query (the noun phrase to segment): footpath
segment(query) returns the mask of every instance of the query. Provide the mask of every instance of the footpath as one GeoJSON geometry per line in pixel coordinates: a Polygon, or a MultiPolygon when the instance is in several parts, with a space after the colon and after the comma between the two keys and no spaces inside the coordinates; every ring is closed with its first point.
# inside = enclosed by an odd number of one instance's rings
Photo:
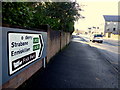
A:
{"type": "Polygon", "coordinates": [[[97,51],[96,48],[91,48],[88,44],[82,43],[82,42],[86,42],[85,40],[81,39],[78,37],[75,41],[75,39],[71,41],[69,45],[62,51],[52,58],[50,62],[45,69],[43,69],[39,71],[34,75],[26,82],[17,89],[28,88],[117,88],[118,86],[117,74],[111,67],[97,51]],[[81,42],[79,42],[80,40],[81,42]]]}

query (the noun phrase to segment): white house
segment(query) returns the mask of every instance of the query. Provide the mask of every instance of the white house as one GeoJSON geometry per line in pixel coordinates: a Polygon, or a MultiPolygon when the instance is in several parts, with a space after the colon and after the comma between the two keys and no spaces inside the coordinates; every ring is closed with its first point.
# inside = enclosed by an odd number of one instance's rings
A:
{"type": "Polygon", "coordinates": [[[119,35],[120,33],[120,16],[114,15],[105,15],[103,16],[105,20],[105,24],[104,35],[109,38],[113,35],[119,35]]]}

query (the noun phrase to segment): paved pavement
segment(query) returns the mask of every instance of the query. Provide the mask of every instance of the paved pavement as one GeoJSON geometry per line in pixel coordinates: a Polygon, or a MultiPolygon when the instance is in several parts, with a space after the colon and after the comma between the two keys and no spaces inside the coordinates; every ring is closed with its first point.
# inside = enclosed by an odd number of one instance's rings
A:
{"type": "Polygon", "coordinates": [[[31,78],[28,81],[18,88],[18,89],[25,88],[118,88],[118,73],[114,71],[114,70],[109,64],[99,51],[98,52],[97,48],[89,46],[84,39],[83,39],[79,37],[74,37],[74,38],[68,46],[62,51],[55,56],[47,66],[43,71],[43,69],[39,71],[31,78]]]}

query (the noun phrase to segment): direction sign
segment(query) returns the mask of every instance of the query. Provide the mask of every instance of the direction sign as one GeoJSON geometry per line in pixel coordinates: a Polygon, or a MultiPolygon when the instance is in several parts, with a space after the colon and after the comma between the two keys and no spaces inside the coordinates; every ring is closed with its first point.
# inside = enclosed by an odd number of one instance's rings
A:
{"type": "Polygon", "coordinates": [[[9,58],[9,74],[11,75],[19,70],[23,68],[34,61],[35,61],[41,57],[42,55],[43,50],[44,46],[42,35],[43,34],[27,33],[17,33],[9,32],[8,35],[8,44],[9,56],[8,60],[9,58]]]}

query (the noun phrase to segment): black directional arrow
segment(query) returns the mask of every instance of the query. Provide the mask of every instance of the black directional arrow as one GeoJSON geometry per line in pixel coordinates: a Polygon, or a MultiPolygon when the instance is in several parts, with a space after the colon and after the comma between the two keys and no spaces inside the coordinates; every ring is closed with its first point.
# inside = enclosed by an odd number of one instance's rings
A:
{"type": "Polygon", "coordinates": [[[41,57],[43,51],[44,45],[42,35],[39,35],[39,39],[40,39],[41,46],[39,54],[38,58],[39,57],[41,57]]]}

